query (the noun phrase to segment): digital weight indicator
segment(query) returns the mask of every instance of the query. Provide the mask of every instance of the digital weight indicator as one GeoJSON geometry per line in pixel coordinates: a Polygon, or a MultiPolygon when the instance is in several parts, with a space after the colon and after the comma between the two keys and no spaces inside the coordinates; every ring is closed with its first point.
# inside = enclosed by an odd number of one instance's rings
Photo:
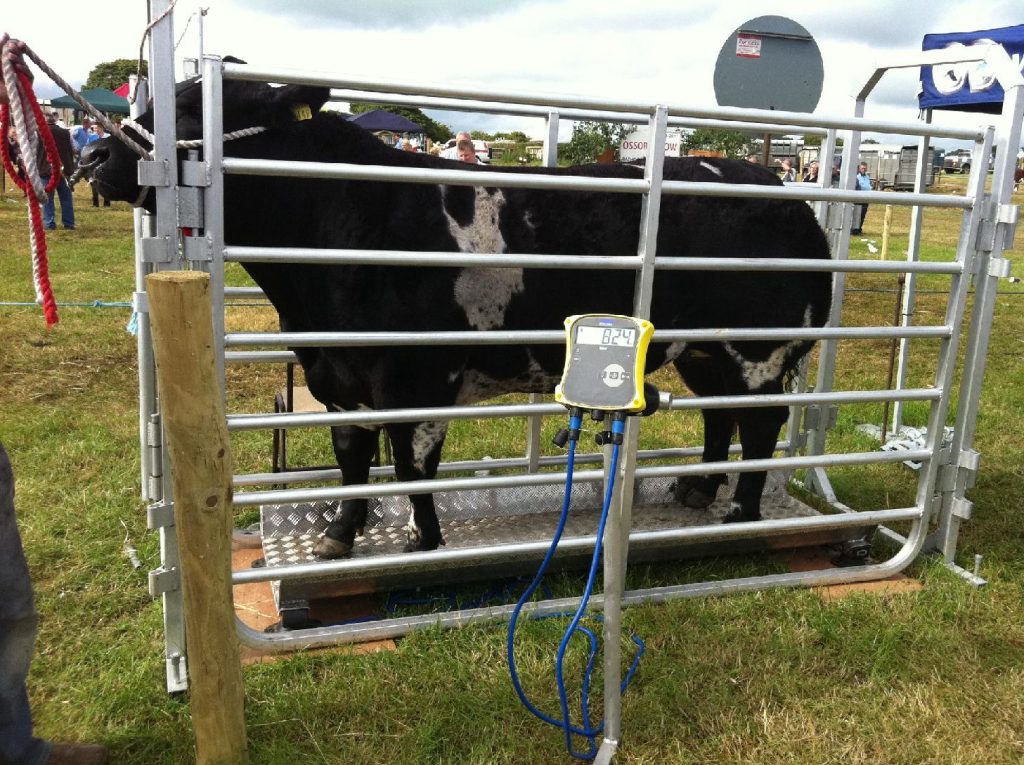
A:
{"type": "Polygon", "coordinates": [[[560,404],[593,410],[639,412],[645,408],[643,381],[647,349],[654,331],[653,325],[648,321],[626,316],[597,314],[569,316],[565,321],[567,349],[563,376],[555,391],[555,398],[560,404]]]}

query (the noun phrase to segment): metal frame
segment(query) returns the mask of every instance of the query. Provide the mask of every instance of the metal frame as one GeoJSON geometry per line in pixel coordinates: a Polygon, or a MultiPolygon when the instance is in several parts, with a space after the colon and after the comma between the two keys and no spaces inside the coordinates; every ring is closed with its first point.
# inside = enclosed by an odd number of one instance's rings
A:
{"type": "MultiPolygon", "coordinates": [[[[881,579],[907,567],[926,545],[933,515],[937,515],[940,550],[952,565],[958,527],[970,507],[963,495],[976,464],[971,447],[992,313],[995,280],[1005,274],[1001,252],[1011,242],[1015,213],[1008,203],[1013,149],[1018,144],[1023,100],[1019,73],[999,68],[1007,95],[997,146],[997,168],[991,196],[984,195],[984,163],[974,163],[966,196],[868,192],[853,192],[854,149],[863,130],[914,134],[970,140],[982,154],[993,144],[993,131],[865,120],[864,101],[886,67],[881,67],[861,93],[853,119],[739,109],[699,110],[683,106],[445,88],[354,80],[315,72],[257,68],[203,58],[205,158],[185,163],[179,188],[174,153],[172,15],[155,25],[151,44],[157,143],[154,161],[141,163],[140,172],[157,190],[160,212],[155,221],[139,220],[140,279],[135,303],[140,313],[140,424],[150,436],[142,442],[144,481],[152,525],[161,529],[162,566],[156,574],[164,600],[169,690],[182,690],[187,683],[180,592],[173,584],[177,566],[168,468],[156,448],[158,428],[141,275],[151,270],[185,264],[210,271],[213,280],[218,363],[289,361],[291,351],[238,351],[245,346],[563,342],[562,332],[376,333],[223,333],[224,298],[258,291],[224,289],[224,262],[266,260],[506,267],[595,268],[631,270],[636,274],[634,315],[647,317],[655,268],[835,271],[832,319],[827,328],[812,330],[658,331],[657,341],[808,337],[823,341],[815,389],[779,396],[741,396],[743,406],[794,406],[783,456],[757,461],[638,467],[646,458],[696,456],[700,448],[638,453],[635,421],[627,429],[619,486],[606,537],[605,595],[591,602],[605,610],[606,735],[598,760],[609,762],[621,738],[621,709],[617,700],[621,606],[680,597],[726,594],[778,586],[807,586],[881,579]],[[223,240],[224,173],[331,178],[360,178],[456,184],[586,189],[643,194],[641,235],[636,256],[613,258],[281,249],[228,246],[223,240]],[[328,85],[342,94],[358,90],[360,99],[509,113],[541,115],[547,118],[546,164],[553,164],[559,117],[648,122],[655,137],[643,180],[554,177],[238,159],[223,157],[220,101],[223,78],[328,85]],[[687,543],[911,521],[911,529],[898,552],[885,562],[853,568],[781,574],[622,592],[628,545],[633,478],[766,469],[810,470],[810,486],[844,513],[807,518],[648,532],[664,542],[687,543]],[[793,261],[654,258],[661,194],[809,199],[830,235],[834,261],[822,264],[793,261]],[[829,157],[839,131],[845,131],[846,154],[839,188],[829,188],[826,173],[817,187],[761,187],[661,181],[660,137],[673,124],[726,126],[775,132],[794,128],[824,134],[829,157]],[[850,222],[855,201],[914,205],[916,226],[925,206],[963,209],[964,221],[955,261],[943,263],[862,261],[847,260],[850,222]],[[949,275],[952,289],[942,325],[879,327],[845,328],[840,325],[846,272],[940,273],[949,275]],[[837,341],[876,338],[939,338],[942,347],[933,387],[876,391],[833,391],[837,341]],[[825,454],[830,410],[842,402],[930,400],[929,442],[914,452],[825,454]],[[923,461],[915,507],[854,512],[836,499],[824,470],[831,466],[906,461],[923,461]],[[976,293],[954,448],[945,452],[937,435],[945,422],[972,273],[976,275],[976,293]],[[203,218],[185,224],[178,220],[177,196],[199,190],[203,218]],[[176,246],[177,225],[196,225],[204,233],[176,246]],[[153,251],[168,257],[153,263],[153,251]]],[[[560,460],[539,457],[534,436],[530,453],[520,460],[459,462],[445,469],[520,467],[518,474],[364,486],[237,492],[236,506],[277,502],[563,482],[562,474],[537,471],[560,460]]],[[[402,635],[425,625],[453,626],[508,617],[510,605],[265,635],[237,622],[241,641],[274,651],[402,635]]],[[[559,405],[533,401],[528,404],[321,414],[235,414],[228,417],[229,430],[483,417],[539,417],[563,411],[559,405]]],[[[234,573],[234,584],[316,575],[350,575],[379,567],[443,566],[446,561],[540,555],[534,544],[405,554],[370,560],[344,560],[234,573]]],[[[236,487],[313,480],[307,471],[235,477],[236,487]]],[[[673,401],[672,409],[734,406],[737,397],[673,401]]],[[[574,598],[530,605],[535,613],[554,613],[572,607],[574,598]]],[[[565,539],[566,549],[592,548],[594,538],[565,539]]],[[[581,470],[577,481],[603,481],[603,470],[581,470]]],[[[898,66],[938,62],[935,51],[898,66]]],[[[168,6],[167,0],[153,0],[154,19],[168,6]]],[[[600,455],[582,455],[580,462],[600,461],[600,455]]],[[[982,53],[995,60],[1002,48],[982,53]]]]}

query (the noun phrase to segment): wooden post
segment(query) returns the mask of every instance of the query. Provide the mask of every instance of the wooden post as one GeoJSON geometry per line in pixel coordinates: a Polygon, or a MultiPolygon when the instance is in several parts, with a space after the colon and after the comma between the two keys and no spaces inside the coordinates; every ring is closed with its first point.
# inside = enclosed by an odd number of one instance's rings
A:
{"type": "Polygon", "coordinates": [[[246,765],[248,758],[244,711],[244,689],[234,621],[231,581],[231,519],[233,467],[222,396],[215,366],[209,274],[199,272],[162,272],[146,277],[163,426],[173,472],[175,521],[180,553],[192,715],[198,765],[246,765]]]}

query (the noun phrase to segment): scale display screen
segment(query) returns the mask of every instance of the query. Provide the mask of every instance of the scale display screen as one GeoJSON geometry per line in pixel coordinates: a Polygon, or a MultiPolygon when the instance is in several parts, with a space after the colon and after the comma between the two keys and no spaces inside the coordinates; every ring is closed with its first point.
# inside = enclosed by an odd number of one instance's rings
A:
{"type": "Polygon", "coordinates": [[[637,412],[644,409],[643,378],[646,361],[646,351],[654,330],[650,322],[632,317],[606,314],[589,314],[568,317],[565,322],[567,343],[565,366],[561,383],[556,388],[555,397],[561,404],[593,410],[637,412]]]}
{"type": "Polygon", "coordinates": [[[576,343],[585,345],[614,346],[620,346],[631,347],[635,346],[638,333],[636,329],[621,327],[583,326],[578,327],[576,333],[576,343]]]}

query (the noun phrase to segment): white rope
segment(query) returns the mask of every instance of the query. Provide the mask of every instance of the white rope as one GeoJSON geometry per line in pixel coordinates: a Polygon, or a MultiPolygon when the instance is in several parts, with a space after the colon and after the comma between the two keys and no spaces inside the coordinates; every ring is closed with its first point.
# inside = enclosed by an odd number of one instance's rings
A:
{"type": "Polygon", "coordinates": [[[39,127],[36,123],[35,114],[28,106],[26,94],[22,92],[19,81],[16,75],[13,61],[9,60],[7,56],[2,56],[2,70],[4,82],[8,97],[11,115],[26,172],[26,177],[32,187],[39,202],[44,204],[47,200],[47,194],[39,173],[37,154],[38,150],[38,135],[39,127]]]}
{"type": "MultiPolygon", "coordinates": [[[[234,131],[224,134],[222,138],[224,142],[259,134],[268,129],[259,125],[234,131]]],[[[129,127],[153,145],[155,145],[155,136],[148,130],[133,119],[127,118],[121,121],[122,127],[129,127]]],[[[177,140],[176,147],[180,149],[186,149],[199,148],[203,146],[203,139],[177,140]]],[[[152,150],[148,153],[152,157],[152,150]]]]}

